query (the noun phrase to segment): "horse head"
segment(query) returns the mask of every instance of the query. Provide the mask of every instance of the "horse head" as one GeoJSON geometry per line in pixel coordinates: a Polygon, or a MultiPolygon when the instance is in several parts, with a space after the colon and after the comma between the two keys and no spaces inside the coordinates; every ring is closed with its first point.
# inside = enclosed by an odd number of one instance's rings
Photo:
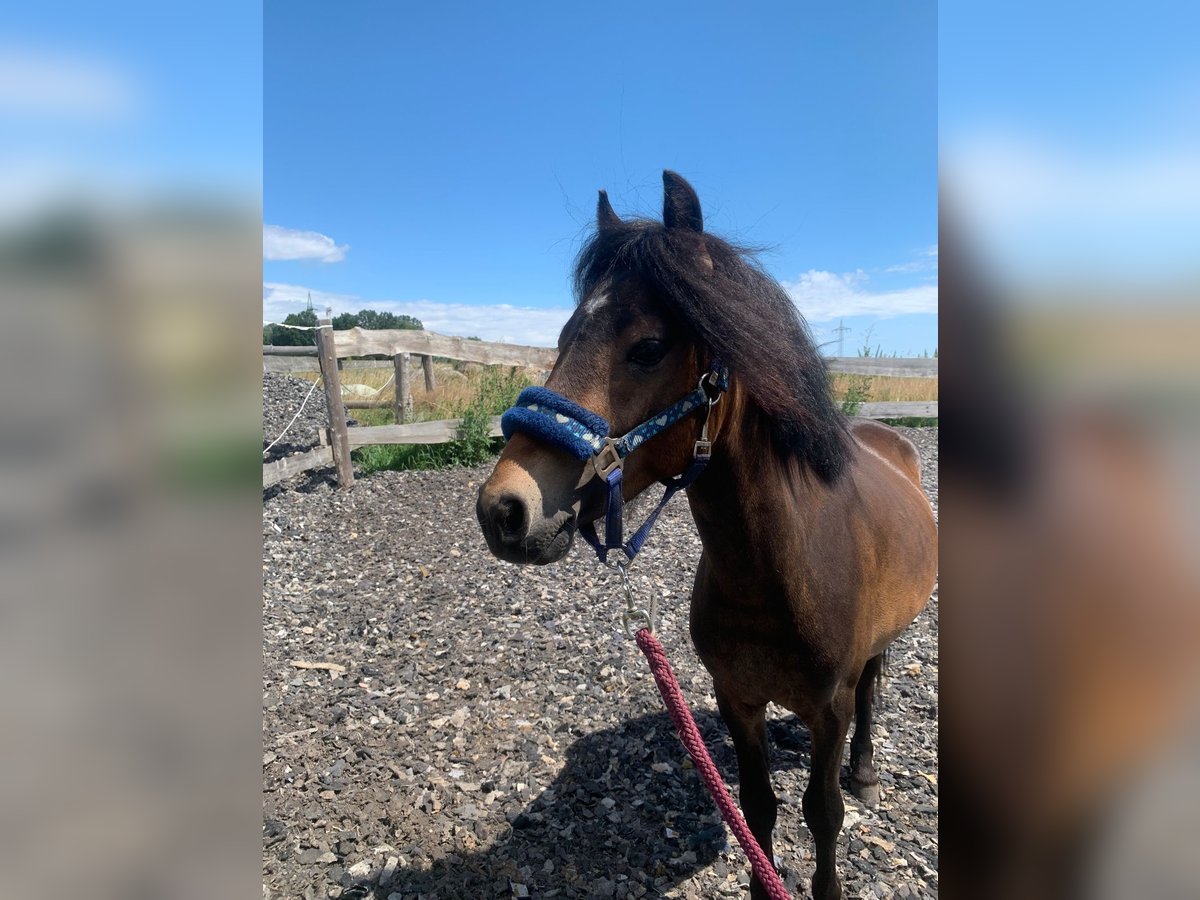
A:
{"type": "MultiPolygon", "coordinates": [[[[582,256],[577,280],[579,303],[559,337],[559,356],[543,390],[527,391],[504,419],[508,442],[491,476],[478,492],[477,514],[491,553],[508,562],[546,564],[565,557],[580,525],[596,521],[605,511],[604,478],[595,458],[606,442],[649,423],[695,388],[712,360],[703,342],[655,281],[610,251],[634,234],[649,236],[691,260],[687,277],[701,280],[712,272],[713,263],[705,249],[700,202],[693,188],[677,174],[665,172],[663,222],[623,221],[614,211],[604,190],[598,198],[596,235],[582,256]]],[[[623,458],[622,499],[631,499],[655,482],[679,475],[688,468],[702,425],[701,415],[689,415],[667,423],[643,452],[632,452],[641,441],[635,434],[627,459],[623,458]]]]}

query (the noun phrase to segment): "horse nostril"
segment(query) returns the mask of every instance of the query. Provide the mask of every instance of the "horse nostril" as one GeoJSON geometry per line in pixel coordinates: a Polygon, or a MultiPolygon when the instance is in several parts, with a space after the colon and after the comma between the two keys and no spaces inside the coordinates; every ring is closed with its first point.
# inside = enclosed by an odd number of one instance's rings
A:
{"type": "Polygon", "coordinates": [[[515,542],[520,540],[525,536],[527,529],[527,517],[525,503],[519,498],[512,495],[505,495],[495,503],[492,516],[500,538],[508,542],[515,542]]]}

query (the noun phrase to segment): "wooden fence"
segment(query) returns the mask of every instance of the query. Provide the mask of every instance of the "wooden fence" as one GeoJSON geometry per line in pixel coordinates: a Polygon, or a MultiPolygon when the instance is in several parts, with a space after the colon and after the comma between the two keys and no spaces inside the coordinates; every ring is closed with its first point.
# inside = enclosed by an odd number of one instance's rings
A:
{"type": "MultiPolygon", "coordinates": [[[[300,347],[263,346],[263,368],[265,372],[321,372],[331,428],[322,429],[320,447],[263,465],[264,488],[297,473],[334,463],[340,488],[352,487],[354,476],[349,452],[356,447],[378,444],[434,444],[455,440],[462,424],[460,419],[405,423],[412,409],[409,363],[412,354],[421,358],[426,391],[434,390],[433,356],[466,362],[551,370],[558,353],[552,349],[479,341],[414,330],[367,330],[356,328],[335,332],[329,319],[321,319],[316,346],[300,347]],[[396,387],[393,401],[346,401],[342,395],[340,373],[341,369],[393,367],[396,387]],[[345,409],[393,405],[396,425],[346,428],[345,409]],[[363,356],[389,356],[392,360],[354,360],[363,356]]],[[[938,377],[938,359],[856,358],[829,358],[829,369],[834,372],[879,376],[938,377]]],[[[937,402],[903,402],[862,403],[858,415],[871,418],[938,417],[937,402]]],[[[500,436],[499,415],[490,420],[492,436],[500,436]]]]}

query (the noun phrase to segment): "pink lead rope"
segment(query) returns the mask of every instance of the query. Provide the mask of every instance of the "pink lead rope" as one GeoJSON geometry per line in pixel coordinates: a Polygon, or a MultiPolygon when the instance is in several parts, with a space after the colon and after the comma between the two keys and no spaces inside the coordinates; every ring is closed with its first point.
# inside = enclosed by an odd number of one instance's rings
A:
{"type": "Polygon", "coordinates": [[[681,739],[725,821],[748,857],[753,871],[773,900],[790,900],[790,896],[773,866],[759,845],[733,800],[710,756],[680,689],[677,680],[661,645],[648,628],[642,628],[636,632],[635,639],[648,661],[654,678],[681,739]]]}

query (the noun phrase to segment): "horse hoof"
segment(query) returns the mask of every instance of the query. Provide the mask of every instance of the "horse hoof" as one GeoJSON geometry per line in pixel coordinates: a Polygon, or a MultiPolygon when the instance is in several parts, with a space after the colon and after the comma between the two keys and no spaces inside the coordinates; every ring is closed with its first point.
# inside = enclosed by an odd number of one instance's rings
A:
{"type": "Polygon", "coordinates": [[[878,781],[868,784],[851,779],[850,786],[852,795],[864,806],[868,808],[874,808],[878,805],[881,795],[880,786],[878,781]]]}

